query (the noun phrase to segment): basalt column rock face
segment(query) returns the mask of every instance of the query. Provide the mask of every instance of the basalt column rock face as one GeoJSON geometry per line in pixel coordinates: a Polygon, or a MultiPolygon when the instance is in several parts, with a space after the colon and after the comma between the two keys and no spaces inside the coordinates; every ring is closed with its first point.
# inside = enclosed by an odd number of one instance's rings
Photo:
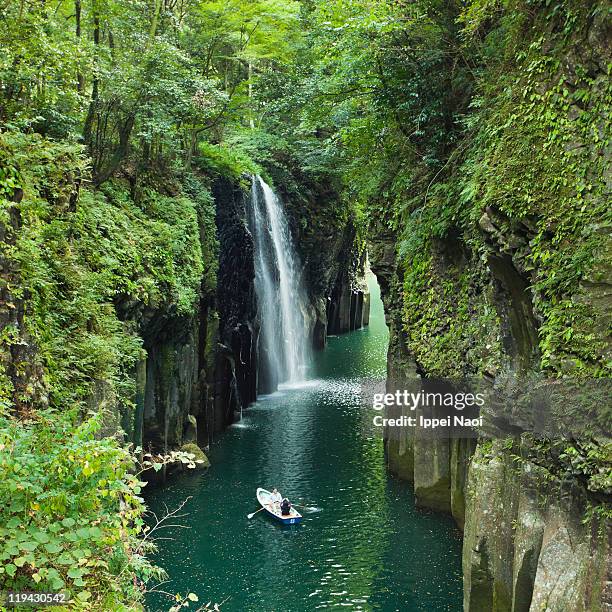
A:
{"type": "Polygon", "coordinates": [[[365,251],[361,255],[355,252],[355,230],[350,226],[345,233],[343,242],[338,253],[338,268],[333,287],[328,295],[327,304],[327,334],[339,334],[344,333],[367,326],[369,322],[370,295],[365,278],[365,270],[367,265],[365,251]]]}
{"type": "Polygon", "coordinates": [[[511,458],[499,442],[480,446],[472,460],[469,472],[463,554],[464,586],[464,609],[475,612],[485,610],[537,611],[541,610],[583,612],[608,609],[609,596],[610,542],[605,519],[594,516],[587,518],[587,500],[582,490],[570,481],[563,483],[554,478],[546,468],[530,461],[511,458]]]}
{"type": "Polygon", "coordinates": [[[327,334],[341,334],[367,326],[369,322],[369,292],[364,278],[350,279],[347,272],[339,277],[328,300],[328,319],[327,334]]]}
{"type": "MultiPolygon", "coordinates": [[[[416,363],[408,348],[406,336],[402,329],[401,294],[401,269],[398,265],[396,257],[396,238],[394,234],[379,227],[376,232],[375,237],[368,245],[372,270],[376,276],[381,289],[381,296],[384,305],[386,322],[389,329],[389,345],[387,355],[387,391],[392,393],[399,389],[398,381],[413,381],[419,379],[416,363]]],[[[386,432],[385,439],[385,453],[388,470],[406,481],[414,482],[414,441],[407,427],[386,432]]]]}
{"type": "Polygon", "coordinates": [[[367,264],[367,255],[364,242],[358,235],[354,220],[338,214],[340,203],[339,191],[331,184],[304,182],[299,190],[288,191],[280,184],[278,190],[285,205],[296,247],[302,261],[304,281],[310,302],[308,315],[314,349],[325,348],[328,334],[338,334],[361,328],[369,324],[369,293],[365,279],[367,264]]]}
{"type": "MultiPolygon", "coordinates": [[[[388,432],[385,442],[388,470],[414,485],[416,504],[452,514],[464,534],[463,559],[464,581],[464,609],[470,612],[509,611],[514,612],[607,610],[606,603],[612,600],[609,577],[612,573],[609,522],[588,512],[589,505],[601,504],[601,498],[588,491],[578,478],[563,479],[547,461],[536,462],[527,446],[520,452],[508,448],[503,441],[460,439],[416,439],[408,428],[388,432]]],[[[465,307],[473,309],[474,319],[485,310],[477,306],[481,300],[493,305],[494,320],[467,347],[465,360],[458,362],[469,376],[470,359],[478,356],[478,345],[490,348],[483,355],[497,354],[496,361],[481,361],[490,379],[500,381],[506,376],[515,381],[535,370],[538,358],[537,323],[521,264],[504,256],[498,245],[480,271],[468,252],[469,269],[474,270],[465,307]]],[[[405,268],[398,263],[393,236],[381,233],[369,250],[373,269],[379,279],[390,334],[387,391],[402,389],[430,372],[416,357],[405,322],[405,268]]],[[[435,274],[430,285],[453,284],[456,296],[462,292],[457,273],[464,257],[460,250],[434,247],[432,251],[435,274]]],[[[603,286],[610,286],[608,269],[599,264],[598,283],[582,285],[580,299],[599,304],[603,286]]],[[[446,331],[441,323],[438,333],[446,331]]]]}
{"type": "Polygon", "coordinates": [[[245,221],[245,199],[249,194],[243,187],[228,180],[219,180],[213,186],[218,244],[217,292],[202,289],[199,306],[191,316],[178,318],[169,313],[150,311],[139,316],[147,356],[136,368],[136,409],[133,437],[136,444],[159,451],[167,451],[195,443],[201,448],[206,448],[214,435],[232,423],[240,412],[256,399],[256,343],[253,253],[253,243],[245,221]]]}
{"type": "Polygon", "coordinates": [[[144,443],[145,447],[166,451],[177,448],[183,443],[189,424],[189,415],[198,414],[197,388],[199,358],[198,351],[198,341],[199,327],[197,318],[187,318],[180,321],[166,320],[161,317],[151,319],[145,333],[145,348],[148,356],[137,368],[136,426],[135,424],[136,444],[144,443]]]}
{"type": "MultiPolygon", "coordinates": [[[[518,612],[607,610],[612,599],[612,559],[609,523],[598,514],[589,514],[589,505],[601,504],[601,497],[588,491],[580,480],[569,477],[563,479],[547,461],[535,462],[529,449],[510,450],[504,442],[469,439],[416,439],[410,428],[394,428],[386,434],[385,445],[388,470],[413,484],[417,505],[451,513],[464,533],[463,559],[464,581],[464,610],[471,612],[518,612]]],[[[537,353],[533,340],[534,320],[524,285],[509,263],[495,261],[487,271],[487,287],[473,286],[474,295],[487,294],[496,308],[500,354],[506,367],[502,375],[515,379],[528,371],[537,353]]],[[[389,392],[406,388],[428,373],[415,357],[403,321],[403,271],[395,262],[392,243],[379,240],[370,250],[372,267],[381,285],[390,335],[387,388],[389,392]]],[[[447,264],[440,260],[437,269],[441,279],[451,280],[447,264]]],[[[601,273],[595,290],[586,284],[582,291],[599,291],[605,277],[601,273]]]]}
{"type": "Polygon", "coordinates": [[[235,413],[239,413],[256,399],[257,368],[256,359],[256,339],[257,331],[254,326],[256,311],[254,284],[253,239],[247,227],[245,202],[248,195],[246,191],[228,181],[218,181],[213,190],[217,213],[216,219],[219,243],[219,262],[217,296],[217,307],[219,315],[219,343],[215,367],[215,388],[214,411],[208,424],[213,431],[219,431],[232,422],[235,413]]]}
{"type": "MultiPolygon", "coordinates": [[[[216,362],[218,351],[218,332],[219,316],[210,301],[211,297],[204,295],[200,301],[200,310],[191,316],[177,319],[167,318],[158,313],[151,313],[151,318],[144,327],[143,334],[146,357],[137,364],[135,374],[136,388],[134,422],[132,428],[123,425],[137,446],[165,452],[179,448],[186,443],[194,443],[203,449],[207,448],[213,433],[216,388],[224,389],[223,385],[216,382],[216,362]]],[[[225,386],[232,384],[230,379],[225,379],[225,386]]]]}
{"type": "MultiPolygon", "coordinates": [[[[529,144],[529,151],[545,151],[544,141],[554,126],[529,132],[523,124],[506,127],[503,122],[495,126],[504,138],[490,143],[493,154],[485,152],[479,139],[473,167],[495,169],[484,182],[474,173],[474,195],[463,219],[447,224],[441,237],[433,225],[421,234],[417,220],[437,213],[421,202],[423,216],[404,217],[396,234],[383,219],[371,221],[369,251],[372,269],[378,277],[391,336],[388,357],[388,391],[403,387],[420,377],[474,380],[501,390],[503,408],[511,415],[503,432],[480,431],[478,440],[415,440],[407,428],[386,438],[388,470],[413,483],[417,504],[452,513],[463,532],[464,610],[471,612],[603,611],[612,609],[612,569],[609,478],[609,419],[604,412],[609,402],[592,396],[581,404],[589,383],[609,380],[612,270],[609,224],[603,213],[582,219],[574,206],[556,195],[544,169],[540,181],[528,181],[532,160],[507,143],[529,144]],[[577,422],[591,409],[592,423],[607,420],[607,434],[538,436],[539,429],[524,426],[521,404],[508,392],[513,387],[526,396],[531,384],[542,379],[550,388],[562,381],[575,383],[577,392],[563,404],[564,412],[577,422]],[[520,210],[518,190],[527,189],[539,204],[520,210]],[[564,223],[576,230],[554,237],[564,223]],[[550,200],[554,214],[540,204],[550,200]]],[[[592,100],[602,100],[610,85],[603,66],[610,61],[610,28],[600,8],[592,12],[577,12],[588,17],[559,45],[552,25],[555,15],[538,16],[530,31],[543,33],[544,51],[560,67],[549,82],[547,72],[538,84],[538,92],[548,94],[561,81],[568,92],[582,86],[592,100]],[[583,65],[589,65],[588,81],[580,77],[583,65]]],[[[584,115],[590,117],[592,133],[607,133],[605,110],[593,103],[582,109],[572,100],[555,119],[571,137],[562,147],[575,155],[576,176],[588,176],[591,190],[584,198],[580,211],[603,211],[609,198],[610,150],[576,129],[584,115]]],[[[445,186],[465,186],[466,165],[449,165],[445,186]]],[[[548,406],[540,400],[531,405],[537,418],[544,420],[548,406]]],[[[528,81],[517,64],[516,84],[528,81]]],[[[523,104],[517,100],[511,105],[513,114],[523,104]]],[[[522,109],[525,126],[532,116],[522,109]]],[[[535,102],[536,115],[545,105],[535,102]]],[[[455,202],[441,199],[436,207],[455,202]]]]}

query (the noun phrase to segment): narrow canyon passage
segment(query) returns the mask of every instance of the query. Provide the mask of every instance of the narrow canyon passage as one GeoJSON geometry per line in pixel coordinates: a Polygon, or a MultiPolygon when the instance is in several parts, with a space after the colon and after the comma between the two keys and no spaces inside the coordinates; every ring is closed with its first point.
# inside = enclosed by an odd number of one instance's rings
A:
{"type": "MultiPolygon", "coordinates": [[[[450,517],[416,509],[410,486],[386,474],[382,439],[365,437],[363,425],[371,419],[371,410],[360,405],[359,384],[365,378],[384,378],[388,337],[379,290],[373,274],[368,279],[372,296],[370,327],[330,339],[326,349],[316,355],[307,383],[284,386],[278,392],[263,397],[210,448],[212,467],[207,473],[187,474],[170,481],[168,487],[149,490],[146,500],[154,512],[164,514],[164,504],[173,509],[190,496],[182,523],[189,528],[165,530],[156,561],[168,571],[170,582],[161,588],[169,592],[196,592],[202,601],[226,602],[222,609],[239,611],[324,609],[345,607],[352,610],[453,611],[462,610],[461,559],[461,536],[450,517]],[[284,495],[306,506],[303,525],[282,527],[258,513],[250,522],[245,515],[257,509],[256,487],[278,487],[284,495]]],[[[149,594],[149,610],[163,610],[167,600],[159,594],[149,594]]]]}
{"type": "Polygon", "coordinates": [[[0,316],[0,611],[14,604],[97,612],[205,612],[302,612],[343,609],[400,612],[612,612],[612,233],[611,180],[612,24],[609,1],[383,0],[6,0],[0,9],[0,316]],[[267,491],[276,487],[303,515],[265,514],[267,491]],[[153,533],[145,528],[178,507],[172,528],[153,533]]]}

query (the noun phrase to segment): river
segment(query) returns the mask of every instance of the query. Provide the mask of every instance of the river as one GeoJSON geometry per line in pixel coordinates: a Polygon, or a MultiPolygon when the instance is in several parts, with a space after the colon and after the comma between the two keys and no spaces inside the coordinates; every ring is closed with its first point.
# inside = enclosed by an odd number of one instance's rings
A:
{"type": "MultiPolygon", "coordinates": [[[[378,287],[373,276],[368,279],[372,296],[370,327],[330,339],[326,349],[315,356],[309,381],[263,397],[245,413],[243,420],[229,428],[210,449],[211,469],[204,473],[189,473],[173,478],[166,487],[148,490],[146,500],[153,511],[164,514],[164,504],[173,509],[189,496],[181,523],[188,528],[165,530],[154,560],[168,571],[170,581],[160,588],[170,592],[195,592],[202,602],[224,602],[222,612],[298,612],[322,609],[441,612],[462,610],[461,536],[450,517],[415,508],[411,486],[386,474],[382,439],[364,436],[362,424],[373,413],[359,404],[359,383],[365,378],[384,378],[388,334],[378,287]],[[302,525],[283,527],[260,513],[247,521],[247,515],[258,508],[254,495],[257,487],[277,487],[294,502],[306,505],[302,525]]],[[[163,595],[152,593],[146,598],[150,611],[168,610],[169,605],[163,595]]]]}

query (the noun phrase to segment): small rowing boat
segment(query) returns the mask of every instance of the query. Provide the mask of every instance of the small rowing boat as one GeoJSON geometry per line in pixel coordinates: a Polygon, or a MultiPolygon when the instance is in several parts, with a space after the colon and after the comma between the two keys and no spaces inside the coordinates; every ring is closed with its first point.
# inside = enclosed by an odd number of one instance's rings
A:
{"type": "Polygon", "coordinates": [[[280,505],[278,502],[274,503],[270,500],[272,493],[262,488],[258,488],[256,495],[259,503],[266,512],[277,520],[286,525],[293,524],[299,524],[302,520],[302,515],[293,507],[290,508],[290,515],[281,515],[280,505]]]}

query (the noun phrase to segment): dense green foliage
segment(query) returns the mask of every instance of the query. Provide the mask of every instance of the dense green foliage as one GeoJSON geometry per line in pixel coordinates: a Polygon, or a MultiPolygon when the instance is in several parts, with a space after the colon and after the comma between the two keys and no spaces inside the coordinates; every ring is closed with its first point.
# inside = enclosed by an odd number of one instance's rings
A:
{"type": "MultiPolygon", "coordinates": [[[[136,316],[143,308],[179,316],[189,316],[197,306],[200,290],[214,290],[213,252],[208,253],[211,278],[203,277],[205,258],[201,247],[200,225],[213,237],[209,195],[199,180],[185,175],[184,190],[173,196],[159,193],[152,187],[143,190],[137,201],[130,197],[128,185],[117,178],[104,184],[99,191],[83,189],[71,205],[71,195],[77,188],[73,177],[87,174],[86,159],[79,145],[48,141],[37,135],[10,133],[0,135],[2,166],[11,179],[3,181],[4,194],[21,193],[18,224],[9,225],[9,238],[2,246],[2,255],[15,266],[14,276],[4,279],[10,292],[9,311],[26,311],[3,328],[2,340],[6,350],[28,344],[37,350],[17,358],[29,360],[23,377],[11,372],[4,353],[1,363],[0,462],[2,473],[0,524],[6,531],[0,555],[3,563],[1,584],[19,589],[66,590],[87,609],[120,609],[121,602],[138,601],[141,591],[133,576],[146,580],[155,572],[144,559],[144,549],[137,538],[143,525],[138,480],[132,476],[133,458],[117,444],[117,438],[101,438],[117,430],[117,409],[129,415],[134,399],[134,369],[143,352],[136,316]],[[20,421],[9,418],[14,406],[19,408],[20,421]]],[[[4,215],[12,203],[4,199],[4,215]]]]}
{"type": "Polygon", "coordinates": [[[0,484],[2,541],[0,552],[0,587],[5,588],[68,591],[78,608],[111,610],[138,607],[148,578],[160,575],[143,557],[143,506],[129,453],[122,449],[121,425],[129,431],[135,399],[135,371],[145,352],[146,322],[154,318],[181,327],[197,314],[201,298],[213,304],[216,289],[217,249],[211,182],[223,176],[240,182],[245,173],[267,173],[262,163],[252,161],[266,147],[240,146],[241,135],[256,123],[252,89],[257,73],[291,61],[299,35],[297,3],[271,1],[161,3],[75,0],[56,3],[10,3],[0,9],[0,168],[2,285],[0,383],[0,484]]]}
{"type": "Polygon", "coordinates": [[[18,422],[0,418],[0,475],[2,479],[0,523],[0,575],[3,584],[22,591],[39,588],[45,591],[68,592],[76,609],[123,610],[125,601],[138,601],[140,593],[134,574],[145,580],[161,573],[148,563],[144,555],[149,549],[137,537],[143,524],[143,502],[138,496],[142,483],[130,473],[133,463],[131,456],[111,439],[101,440],[94,436],[101,425],[102,412],[74,428],[64,416],[52,411],[38,411],[35,420],[18,422]]]}
{"type": "Polygon", "coordinates": [[[393,232],[401,241],[399,253],[404,266],[404,326],[412,351],[429,374],[495,373],[503,359],[495,330],[499,325],[489,283],[488,259],[491,255],[508,254],[532,291],[534,312],[539,324],[539,341],[534,350],[546,372],[588,376],[604,376],[611,366],[606,363],[605,317],[584,293],[583,282],[602,279],[609,266],[605,227],[611,223],[605,188],[605,173],[609,160],[609,128],[605,118],[610,105],[609,64],[603,47],[607,9],[601,3],[471,2],[464,6],[432,2],[400,3],[337,2],[314,5],[310,18],[316,22],[309,45],[314,57],[295,102],[306,109],[301,126],[323,131],[344,176],[346,196],[366,208],[372,221],[372,235],[393,232]]]}
{"type": "Polygon", "coordinates": [[[291,200],[294,223],[306,245],[316,245],[317,236],[354,225],[360,240],[391,241],[399,268],[395,299],[402,305],[396,322],[419,365],[431,375],[498,374],[506,362],[490,261],[506,256],[529,291],[538,338],[523,350],[523,364],[551,375],[604,376],[611,372],[606,357],[609,316],[588,290],[608,272],[610,210],[606,200],[605,173],[609,158],[610,59],[604,46],[607,10],[603,3],[566,0],[373,1],[189,0],[59,0],[53,3],[24,0],[0,7],[0,211],[2,276],[0,386],[0,527],[11,533],[0,552],[0,586],[48,589],[65,585],[73,595],[107,609],[139,605],[141,583],[153,571],[142,558],[138,542],[143,507],[137,495],[131,460],[116,437],[119,413],[128,424],[135,399],[135,370],[144,353],[142,321],[154,315],[166,321],[187,321],[203,298],[215,302],[217,248],[210,185],[221,176],[246,185],[245,174],[261,173],[291,200]]]}

